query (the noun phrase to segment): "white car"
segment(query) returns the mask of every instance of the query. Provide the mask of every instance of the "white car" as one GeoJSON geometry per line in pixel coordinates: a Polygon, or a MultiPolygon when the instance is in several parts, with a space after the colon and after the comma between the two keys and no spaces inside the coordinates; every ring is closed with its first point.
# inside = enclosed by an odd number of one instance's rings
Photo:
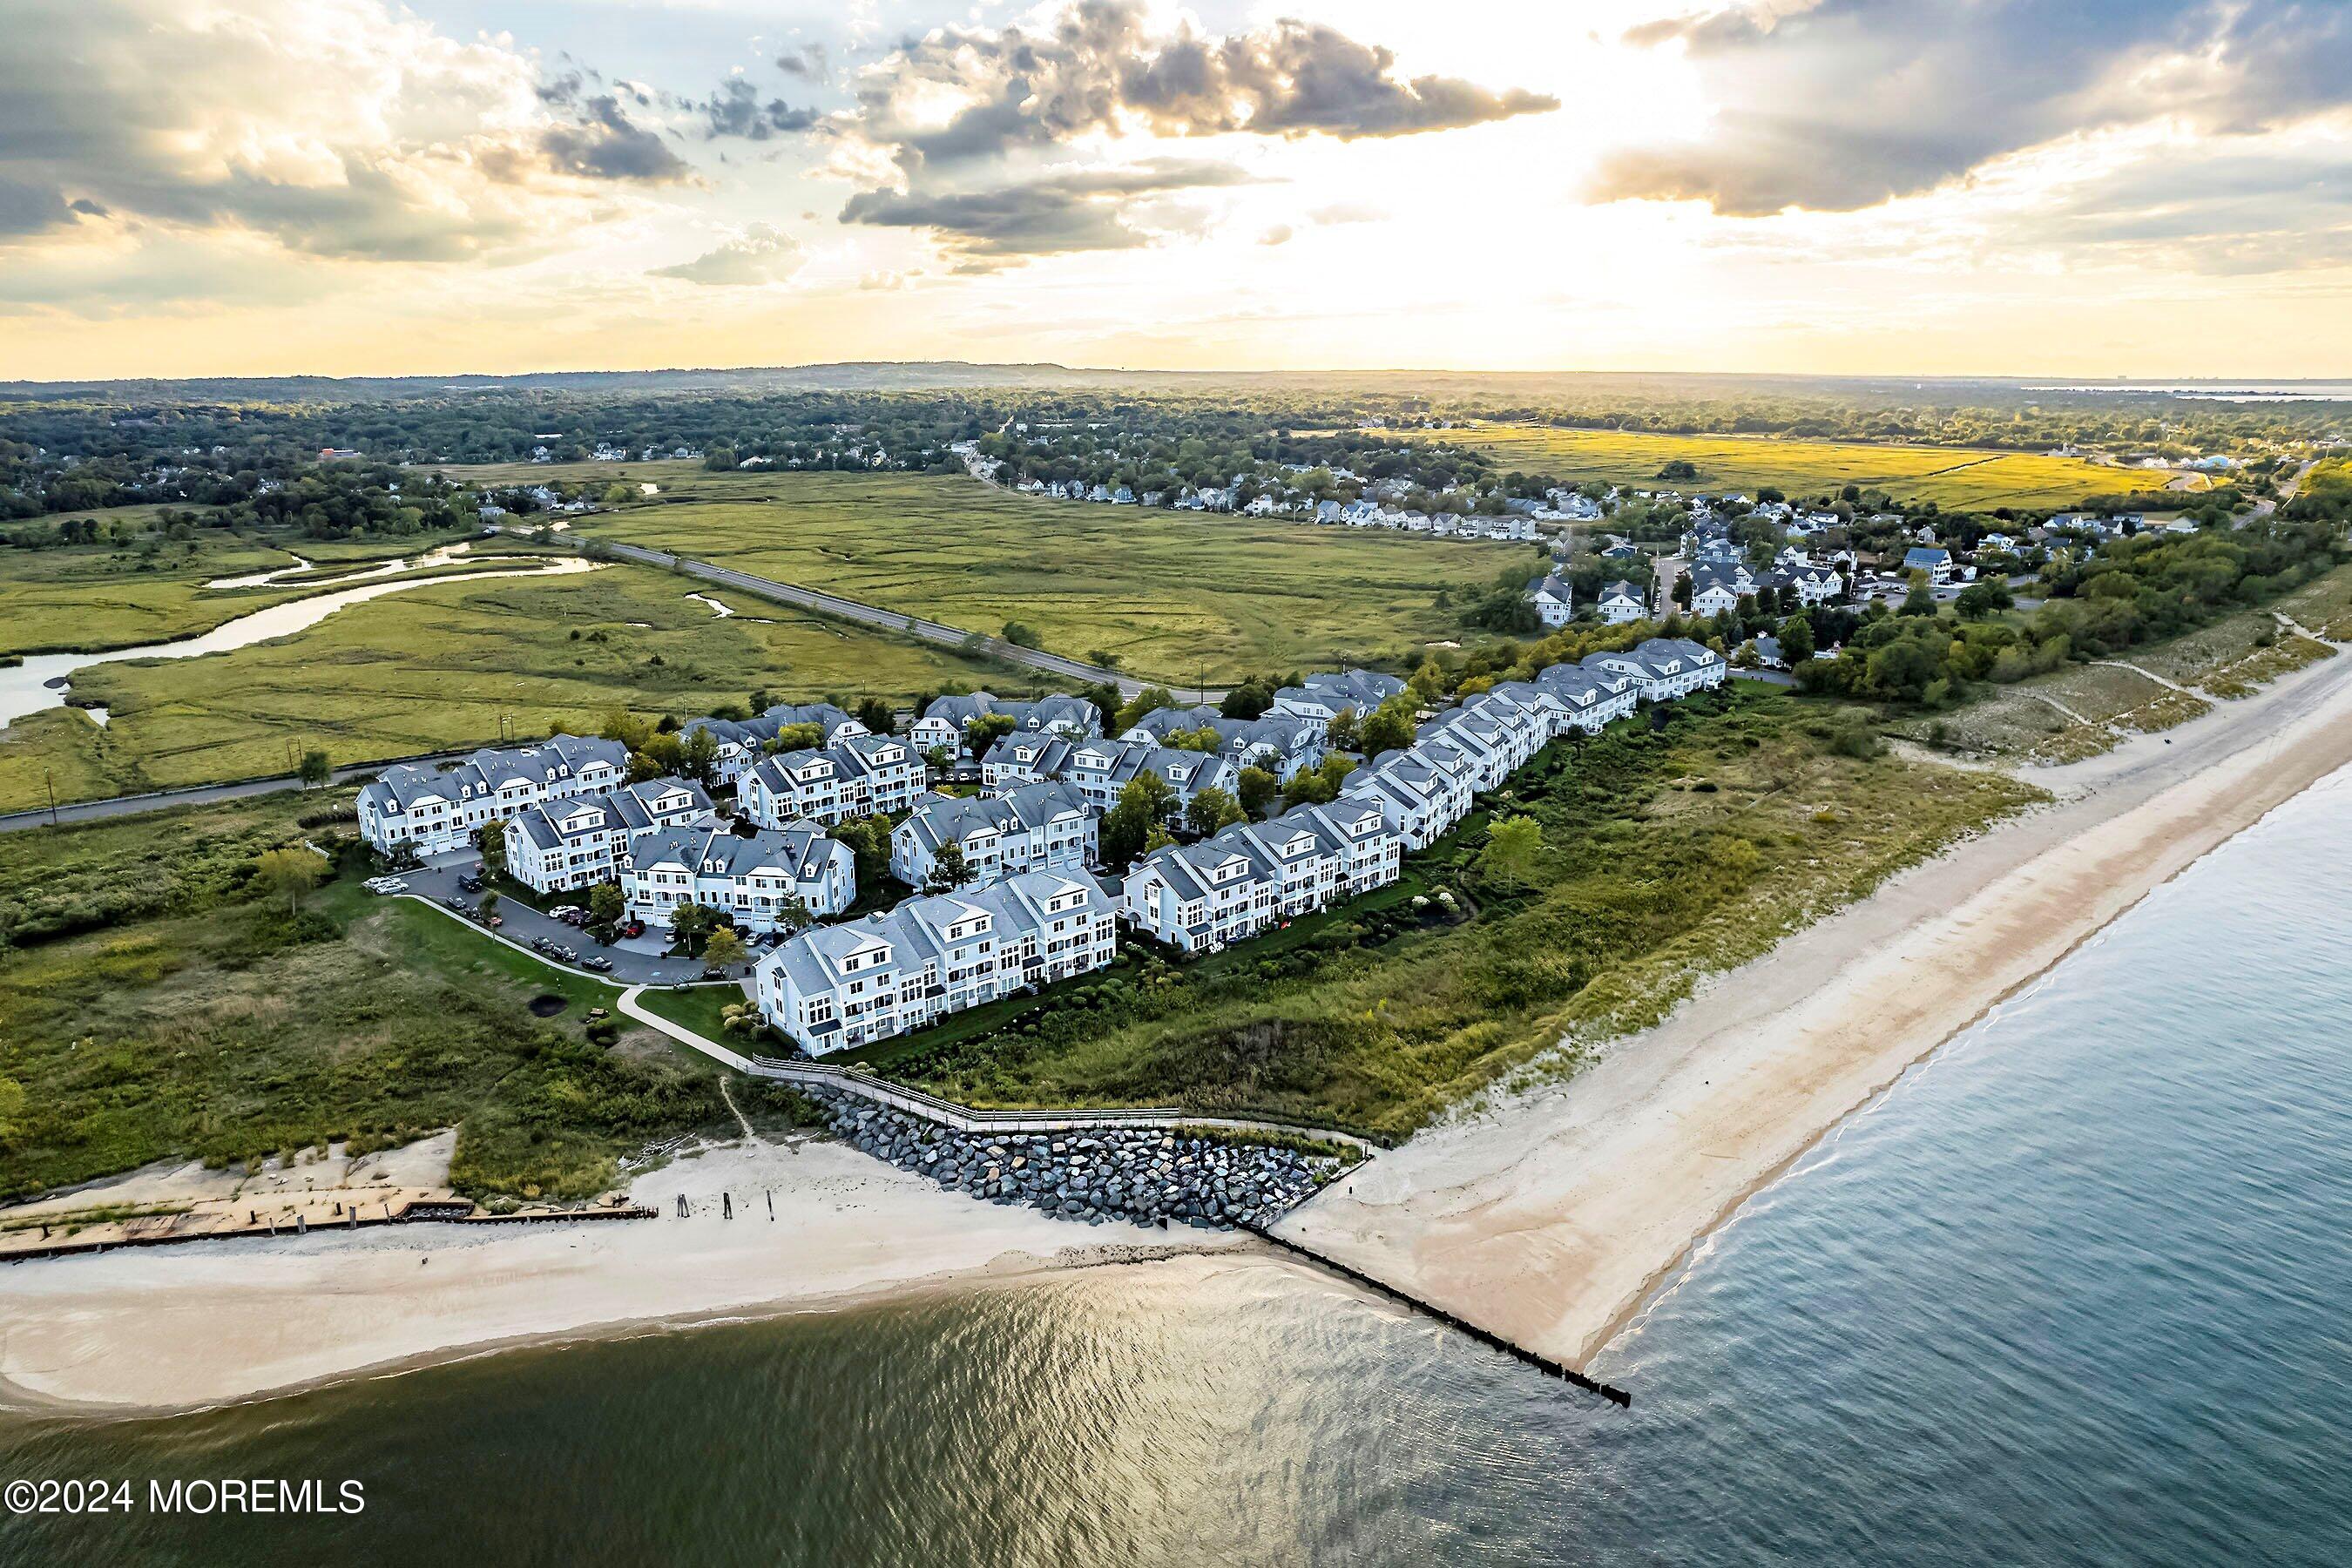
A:
{"type": "Polygon", "coordinates": [[[362,885],[370,891],[381,895],[386,895],[405,891],[408,886],[404,880],[395,878],[379,878],[372,879],[362,885]]]}

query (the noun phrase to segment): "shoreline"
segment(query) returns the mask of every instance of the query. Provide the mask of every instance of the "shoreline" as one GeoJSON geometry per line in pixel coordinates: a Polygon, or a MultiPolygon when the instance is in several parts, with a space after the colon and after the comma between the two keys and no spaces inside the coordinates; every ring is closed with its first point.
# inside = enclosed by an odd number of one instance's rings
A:
{"type": "Polygon", "coordinates": [[[1083,1226],[953,1194],[834,1142],[721,1145],[638,1177],[629,1194],[661,1218],[468,1232],[447,1226],[396,1227],[25,1261],[0,1269],[0,1410],[18,1416],[116,1419],[201,1411],[517,1349],[864,1306],[948,1290],[1030,1281],[1078,1268],[1197,1255],[1256,1245],[1242,1235],[1108,1224],[1083,1226]],[[734,1217],[720,1217],[720,1194],[734,1198],[734,1217]],[[681,1194],[692,1214],[673,1217],[681,1194]]]}
{"type": "Polygon", "coordinates": [[[2137,737],[2099,758],[2023,774],[2059,796],[1891,879],[1870,897],[1799,931],[1748,965],[1709,979],[1664,1023],[1614,1044],[1578,1076],[1431,1129],[1307,1201],[1278,1230],[1535,1350],[1587,1371],[1719,1228],[1853,1115],[2188,867],[2352,760],[2352,658],[2323,660],[2171,731],[2137,737]]]}

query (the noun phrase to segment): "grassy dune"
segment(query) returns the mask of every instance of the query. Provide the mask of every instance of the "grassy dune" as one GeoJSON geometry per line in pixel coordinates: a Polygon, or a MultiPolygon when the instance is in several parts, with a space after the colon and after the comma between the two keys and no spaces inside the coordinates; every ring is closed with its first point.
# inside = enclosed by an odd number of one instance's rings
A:
{"type": "Polygon", "coordinates": [[[1187,683],[1410,650],[1461,631],[1454,611],[1435,605],[1437,595],[1486,587],[1500,572],[1537,562],[1533,548],[1404,538],[1285,522],[1200,518],[1164,510],[1031,500],[962,479],[884,474],[705,474],[691,464],[587,465],[617,480],[656,482],[661,494],[577,524],[579,533],[665,549],[993,634],[1011,619],[1034,626],[1049,649],[1081,656],[1097,647],[1117,651],[1134,672],[1187,683]]]}
{"type": "Polygon", "coordinates": [[[1852,483],[1885,490],[1898,500],[1932,500],[1950,510],[1987,510],[2000,506],[2067,507],[2093,496],[2160,487],[2169,476],[2096,466],[2081,460],[1965,448],[1725,436],[1685,436],[1498,425],[1448,432],[1447,437],[1491,453],[1505,467],[1572,481],[1599,480],[1647,484],[1672,459],[1693,462],[1701,477],[1681,487],[1747,490],[1772,485],[1795,495],[1822,493],[1852,483]]]}

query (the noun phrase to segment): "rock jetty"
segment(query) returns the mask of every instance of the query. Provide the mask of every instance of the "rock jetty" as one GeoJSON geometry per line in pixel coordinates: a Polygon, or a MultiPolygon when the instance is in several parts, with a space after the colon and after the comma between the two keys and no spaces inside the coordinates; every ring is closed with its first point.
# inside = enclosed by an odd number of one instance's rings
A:
{"type": "Polygon", "coordinates": [[[996,1203],[1031,1206],[1063,1218],[1092,1224],[1116,1219],[1142,1224],[1173,1222],[1222,1230],[1241,1223],[1268,1226],[1344,1170],[1339,1160],[1263,1144],[1237,1143],[1159,1128],[1002,1135],[961,1132],[852,1097],[810,1090],[840,1137],[866,1153],[956,1191],[996,1203]]]}

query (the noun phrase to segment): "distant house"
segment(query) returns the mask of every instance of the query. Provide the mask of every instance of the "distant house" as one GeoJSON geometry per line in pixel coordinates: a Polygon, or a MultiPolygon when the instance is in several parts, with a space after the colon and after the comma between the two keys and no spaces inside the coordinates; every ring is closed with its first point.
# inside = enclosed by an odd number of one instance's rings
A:
{"type": "Polygon", "coordinates": [[[1352,710],[1361,719],[1377,710],[1387,699],[1404,689],[1405,682],[1395,676],[1361,670],[1306,675],[1299,686],[1277,689],[1271,711],[1302,720],[1325,731],[1339,711],[1352,710]]]}
{"type": "Polygon", "coordinates": [[[1648,614],[1643,592],[1631,582],[1620,580],[1604,585],[1597,608],[1601,620],[1610,624],[1624,624],[1644,618],[1648,614]]]}
{"type": "Polygon", "coordinates": [[[1932,583],[1939,584],[1949,582],[1953,572],[1953,562],[1948,550],[1939,546],[1915,546],[1906,552],[1903,563],[1905,572],[1925,572],[1932,583]]]}
{"type": "Polygon", "coordinates": [[[1567,625],[1573,616],[1573,594],[1570,584],[1555,572],[1542,576],[1529,579],[1525,595],[1534,606],[1540,623],[1549,628],[1567,625]]]}
{"type": "Polygon", "coordinates": [[[603,795],[576,797],[541,805],[513,818],[506,824],[505,845],[509,875],[523,885],[541,893],[587,887],[615,879],[620,858],[629,844],[647,834],[709,820],[711,800],[700,786],[673,776],[625,785],[603,795]]]}
{"type": "Polygon", "coordinates": [[[625,782],[628,752],[619,742],[561,734],[537,745],[508,750],[482,749],[442,773],[426,764],[393,764],[360,791],[357,807],[361,837],[374,848],[388,854],[404,848],[421,856],[464,847],[477,831],[491,822],[511,818],[548,802],[608,792],[625,782]]]}
{"type": "Polygon", "coordinates": [[[933,879],[941,852],[951,844],[961,850],[971,887],[984,887],[1005,878],[1035,870],[1083,872],[1097,858],[1097,818],[1072,784],[1034,782],[1017,786],[994,798],[961,798],[936,795],[924,796],[891,836],[891,867],[894,876],[911,888],[922,889],[933,879]]]}
{"type": "Polygon", "coordinates": [[[780,828],[803,818],[827,824],[908,809],[923,790],[926,771],[908,742],[861,733],[824,748],[803,748],[767,757],[742,778],[738,797],[748,816],[764,827],[780,828]]]}

